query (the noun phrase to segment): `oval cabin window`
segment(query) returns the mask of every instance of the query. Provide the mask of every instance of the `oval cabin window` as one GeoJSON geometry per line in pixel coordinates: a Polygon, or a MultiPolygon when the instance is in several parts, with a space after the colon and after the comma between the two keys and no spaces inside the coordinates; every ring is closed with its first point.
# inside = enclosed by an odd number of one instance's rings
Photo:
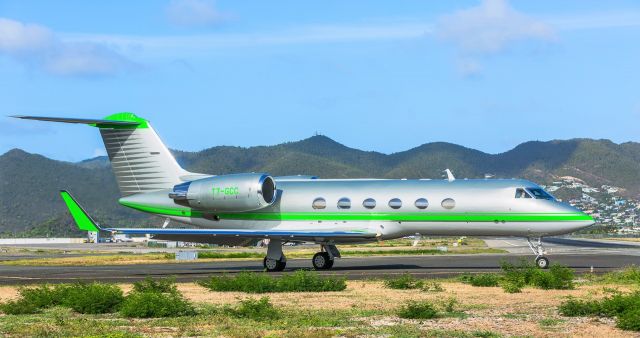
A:
{"type": "Polygon", "coordinates": [[[363,201],[363,206],[368,209],[372,209],[376,207],[376,201],[372,198],[368,198],[363,201]]]}
{"type": "Polygon", "coordinates": [[[312,205],[313,209],[325,209],[326,207],[326,200],[323,198],[317,198],[313,201],[312,205]]]}
{"type": "Polygon", "coordinates": [[[337,205],[339,209],[349,209],[351,206],[351,202],[349,198],[342,198],[338,201],[337,205]]]}
{"type": "Polygon", "coordinates": [[[447,198],[442,201],[441,206],[446,209],[452,209],[454,208],[456,203],[454,199],[450,198],[447,198]]]}
{"type": "Polygon", "coordinates": [[[401,208],[402,204],[401,200],[397,198],[394,198],[390,200],[388,205],[393,209],[397,209],[401,208]]]}
{"type": "Polygon", "coordinates": [[[420,198],[416,200],[415,203],[416,208],[421,209],[425,209],[427,208],[429,204],[427,199],[423,198],[420,198]]]}

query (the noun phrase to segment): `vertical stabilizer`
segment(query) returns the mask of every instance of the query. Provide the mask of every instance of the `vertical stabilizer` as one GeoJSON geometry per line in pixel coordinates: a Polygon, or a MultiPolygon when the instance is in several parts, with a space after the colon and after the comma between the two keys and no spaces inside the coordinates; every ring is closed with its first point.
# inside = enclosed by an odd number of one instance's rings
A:
{"type": "Polygon", "coordinates": [[[148,121],[139,117],[132,113],[124,112],[111,115],[103,119],[60,118],[56,117],[26,116],[13,116],[17,118],[54,122],[87,124],[99,128],[106,149],[122,196],[127,196],[156,190],[169,189],[182,182],[180,177],[191,174],[179,166],[174,157],[162,142],[148,121]]]}
{"type": "Polygon", "coordinates": [[[171,153],[163,143],[149,122],[131,113],[119,113],[104,118],[109,120],[139,122],[134,126],[122,126],[96,125],[100,130],[118,185],[123,196],[162,189],[168,189],[181,182],[180,176],[187,174],[178,164],[171,153]]]}

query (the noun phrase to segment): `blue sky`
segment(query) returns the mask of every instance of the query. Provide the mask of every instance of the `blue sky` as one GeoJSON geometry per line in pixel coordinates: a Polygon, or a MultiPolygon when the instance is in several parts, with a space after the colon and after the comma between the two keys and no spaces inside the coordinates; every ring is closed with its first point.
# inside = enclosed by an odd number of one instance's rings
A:
{"type": "Polygon", "coordinates": [[[15,114],[97,118],[127,110],[149,119],[169,147],[184,150],[198,150],[217,145],[267,145],[307,138],[317,131],[351,147],[391,153],[435,141],[451,142],[493,153],[503,152],[524,141],[582,137],[611,139],[616,142],[640,141],[640,3],[636,1],[316,1],[221,1],[193,0],[157,1],[0,1],[0,153],[16,147],[62,160],[76,161],[105,153],[96,130],[89,127],[17,120],[4,117],[15,114]]]}

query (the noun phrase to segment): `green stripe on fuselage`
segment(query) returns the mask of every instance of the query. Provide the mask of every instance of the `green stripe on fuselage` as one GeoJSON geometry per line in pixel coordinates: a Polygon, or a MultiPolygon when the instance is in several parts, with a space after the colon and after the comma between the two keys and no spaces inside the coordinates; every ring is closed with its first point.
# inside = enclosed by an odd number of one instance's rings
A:
{"type": "MultiPolygon", "coordinates": [[[[481,213],[475,212],[405,212],[383,213],[368,213],[344,211],[340,212],[289,212],[279,213],[273,212],[213,213],[221,219],[240,220],[267,220],[298,221],[377,221],[434,222],[526,222],[578,221],[592,221],[591,216],[581,213],[522,213],[510,212],[506,213],[494,212],[481,213]]],[[[156,207],[127,202],[120,202],[122,205],[146,212],[170,216],[177,216],[197,218],[203,217],[203,212],[185,208],[178,208],[156,207]]]]}

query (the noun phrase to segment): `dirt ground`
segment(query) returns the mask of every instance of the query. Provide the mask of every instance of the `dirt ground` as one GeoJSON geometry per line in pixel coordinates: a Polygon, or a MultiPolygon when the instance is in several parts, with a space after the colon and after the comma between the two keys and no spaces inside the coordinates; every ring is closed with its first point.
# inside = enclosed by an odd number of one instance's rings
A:
{"type": "MultiPolygon", "coordinates": [[[[529,288],[523,289],[522,293],[508,294],[498,287],[476,287],[456,282],[442,282],[443,292],[426,292],[418,290],[392,290],[384,287],[382,282],[370,281],[349,281],[347,290],[340,292],[312,293],[276,293],[260,295],[253,295],[237,292],[213,292],[193,283],[178,284],[179,290],[192,302],[219,304],[233,304],[246,297],[256,297],[269,296],[274,306],[303,309],[344,309],[355,308],[363,310],[393,310],[406,300],[430,300],[436,304],[453,297],[459,302],[458,308],[468,315],[463,318],[445,318],[419,321],[420,325],[428,329],[476,331],[491,331],[507,336],[524,336],[547,337],[569,336],[576,337],[640,337],[640,334],[617,329],[613,320],[604,318],[562,317],[557,312],[557,306],[568,296],[599,298],[605,296],[604,288],[616,286],[592,285],[582,285],[573,290],[544,290],[529,288]]],[[[372,326],[399,325],[412,321],[401,319],[392,315],[379,315],[363,318],[364,322],[372,326]]],[[[15,298],[17,294],[17,287],[2,286],[0,290],[0,297],[2,301],[15,298]]],[[[131,289],[131,285],[123,284],[122,288],[126,292],[131,289]]],[[[617,288],[625,292],[627,287],[622,286],[617,288]]]]}

